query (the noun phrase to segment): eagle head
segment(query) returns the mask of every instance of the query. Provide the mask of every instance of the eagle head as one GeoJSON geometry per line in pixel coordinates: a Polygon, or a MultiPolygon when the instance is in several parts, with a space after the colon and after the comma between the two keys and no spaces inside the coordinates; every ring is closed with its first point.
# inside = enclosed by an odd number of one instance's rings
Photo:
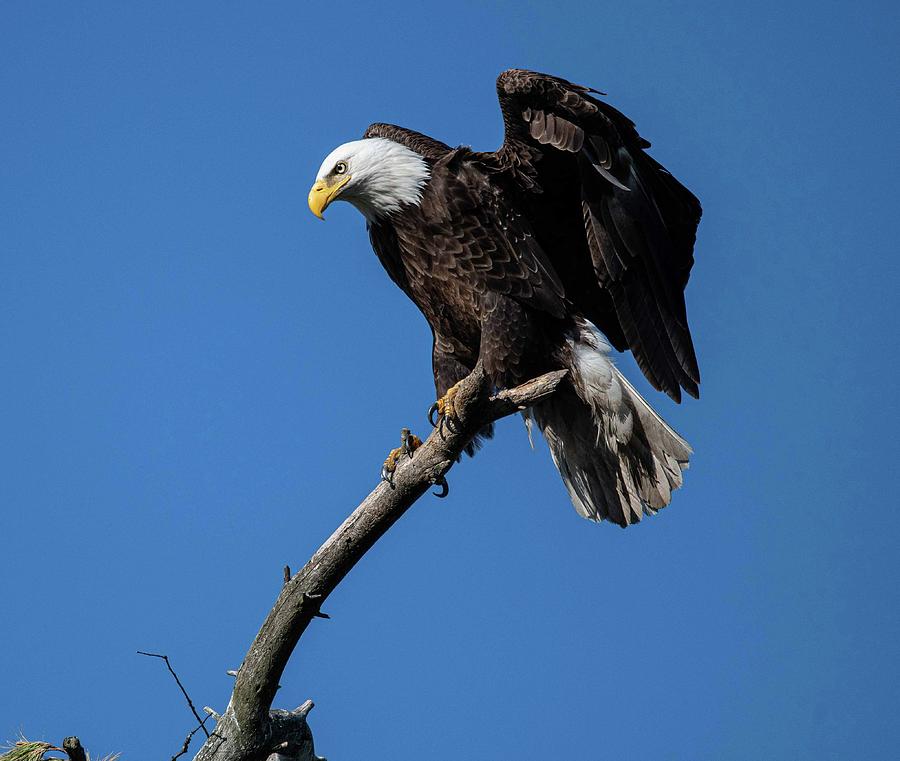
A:
{"type": "Polygon", "coordinates": [[[372,222],[390,215],[409,205],[419,205],[424,188],[430,176],[429,165],[421,155],[401,144],[387,138],[373,137],[345,143],[334,150],[323,161],[308,197],[308,204],[313,214],[323,220],[323,211],[333,200],[344,200],[353,204],[372,222]]]}

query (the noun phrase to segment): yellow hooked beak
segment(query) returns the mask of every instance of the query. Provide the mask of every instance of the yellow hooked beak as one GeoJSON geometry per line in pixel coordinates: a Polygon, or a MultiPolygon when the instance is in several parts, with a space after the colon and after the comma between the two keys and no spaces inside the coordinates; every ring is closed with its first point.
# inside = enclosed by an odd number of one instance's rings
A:
{"type": "Polygon", "coordinates": [[[323,212],[339,193],[343,186],[351,179],[351,175],[346,175],[330,182],[326,179],[317,180],[310,191],[308,197],[308,205],[313,214],[320,219],[324,219],[323,212]]]}

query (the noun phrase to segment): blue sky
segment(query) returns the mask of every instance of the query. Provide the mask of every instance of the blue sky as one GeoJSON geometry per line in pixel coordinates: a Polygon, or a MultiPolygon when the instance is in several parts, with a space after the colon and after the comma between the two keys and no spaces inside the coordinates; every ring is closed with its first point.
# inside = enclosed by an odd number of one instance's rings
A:
{"type": "Polygon", "coordinates": [[[176,752],[193,720],[162,664],[134,655],[138,648],[168,653],[197,703],[224,709],[235,669],[279,588],[283,564],[300,565],[375,483],[381,462],[405,424],[423,433],[432,393],[428,326],[379,268],[357,212],[339,203],[322,224],[306,210],[305,196],[323,155],[376,121],[391,121],[487,151],[503,139],[493,79],[511,65],[548,71],[604,90],[654,144],[653,153],[695,192],[705,205],[687,303],[703,376],[702,399],[677,406],[649,390],[628,357],[620,365],[697,450],[685,487],[660,516],[628,531],[586,523],[572,510],[542,442],[531,453],[519,420],[504,422],[494,443],[451,473],[451,499],[421,501],[341,585],[289,664],[277,704],[291,708],[311,696],[318,752],[332,758],[821,759],[892,758],[898,743],[898,568],[896,330],[898,9],[894,3],[764,2],[751,4],[664,2],[302,4],[298,3],[5,3],[0,6],[0,351],[0,509],[3,515],[0,738],[80,735],[90,750],[164,759],[176,752]]]}

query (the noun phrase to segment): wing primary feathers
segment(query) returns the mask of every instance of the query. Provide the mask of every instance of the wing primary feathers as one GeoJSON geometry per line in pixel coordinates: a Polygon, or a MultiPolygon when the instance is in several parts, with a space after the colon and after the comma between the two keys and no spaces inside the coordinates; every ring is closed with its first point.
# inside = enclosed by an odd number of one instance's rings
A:
{"type": "Polygon", "coordinates": [[[581,312],[599,314],[610,322],[598,326],[609,334],[623,336],[649,382],[678,400],[683,389],[693,396],[698,393],[699,371],[686,317],[683,292],[693,263],[693,247],[701,212],[699,201],[644,150],[651,144],[638,134],[633,122],[615,108],[591,95],[600,92],[549,75],[514,69],[501,74],[496,85],[506,132],[503,146],[491,158],[491,163],[506,172],[523,194],[542,193],[535,201],[525,200],[533,229],[551,235],[554,245],[543,246],[547,261],[568,275],[562,286],[581,312]],[[585,271],[593,271],[597,280],[593,290],[580,280],[585,271]],[[558,227],[580,219],[581,229],[563,233],[558,227]],[[611,302],[613,313],[600,301],[603,292],[611,302]],[[585,266],[571,262],[584,256],[585,266]]]}
{"type": "Polygon", "coordinates": [[[623,191],[630,192],[630,188],[625,185],[614,176],[609,170],[612,164],[609,154],[608,146],[603,143],[606,148],[606,154],[602,157],[598,154],[594,138],[585,142],[583,150],[589,161],[595,170],[606,180],[616,187],[623,191]]]}

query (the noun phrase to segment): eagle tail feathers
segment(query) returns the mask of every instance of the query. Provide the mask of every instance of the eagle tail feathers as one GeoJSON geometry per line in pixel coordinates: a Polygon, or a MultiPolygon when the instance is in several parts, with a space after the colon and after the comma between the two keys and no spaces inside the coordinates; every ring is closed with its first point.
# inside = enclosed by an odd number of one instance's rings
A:
{"type": "Polygon", "coordinates": [[[577,512],[585,518],[597,521],[607,519],[624,527],[640,521],[643,515],[653,515],[671,501],[672,492],[682,485],[682,471],[687,469],[691,448],[641,396],[613,364],[609,357],[610,345],[591,323],[584,321],[562,346],[560,359],[570,370],[571,382],[561,387],[551,398],[531,409],[533,417],[548,443],[553,458],[577,512]]]}

